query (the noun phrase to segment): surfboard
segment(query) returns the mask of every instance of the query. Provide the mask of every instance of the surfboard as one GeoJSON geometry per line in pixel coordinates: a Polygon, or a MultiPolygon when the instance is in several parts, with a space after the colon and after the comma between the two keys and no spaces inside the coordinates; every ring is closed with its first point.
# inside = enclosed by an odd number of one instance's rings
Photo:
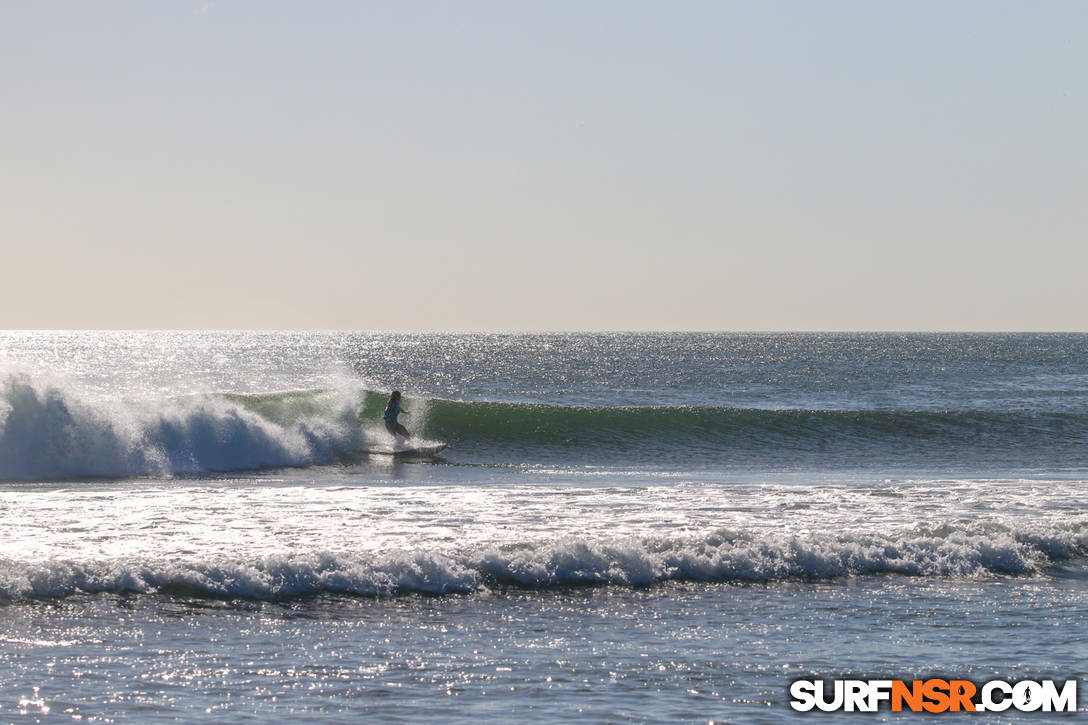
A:
{"type": "Polygon", "coordinates": [[[427,457],[435,455],[446,448],[449,444],[443,443],[427,444],[418,446],[400,445],[385,449],[373,449],[367,452],[371,454],[384,455],[396,457],[427,457]]]}

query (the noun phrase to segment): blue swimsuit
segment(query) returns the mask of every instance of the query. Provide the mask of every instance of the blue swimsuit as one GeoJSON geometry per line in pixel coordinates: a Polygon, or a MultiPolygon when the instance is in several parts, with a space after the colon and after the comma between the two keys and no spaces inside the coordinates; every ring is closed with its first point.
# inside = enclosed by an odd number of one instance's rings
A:
{"type": "Polygon", "coordinates": [[[395,426],[397,423],[397,419],[402,410],[400,403],[398,402],[390,402],[385,409],[383,415],[384,419],[395,426]]]}

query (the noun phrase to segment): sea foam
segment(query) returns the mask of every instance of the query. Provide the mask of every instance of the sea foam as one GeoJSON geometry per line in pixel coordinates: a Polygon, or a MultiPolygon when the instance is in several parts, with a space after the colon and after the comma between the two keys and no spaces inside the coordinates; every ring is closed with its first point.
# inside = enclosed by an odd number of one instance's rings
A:
{"type": "Polygon", "coordinates": [[[303,415],[278,421],[257,412],[229,396],[208,394],[155,401],[100,400],[62,383],[37,379],[18,371],[0,377],[0,480],[20,480],[104,476],[114,477],[249,469],[272,466],[302,466],[332,462],[339,454],[364,448],[366,435],[357,422],[361,390],[334,391],[303,415]]]}
{"type": "Polygon", "coordinates": [[[937,531],[913,528],[894,533],[856,533],[797,536],[783,535],[746,535],[722,531],[694,537],[608,540],[574,536],[469,550],[398,550],[379,552],[280,552],[248,557],[216,555],[205,559],[148,558],[25,562],[0,558],[0,600],[9,602],[27,598],[57,598],[80,592],[163,592],[226,598],[274,600],[322,594],[376,595],[465,593],[506,586],[530,589],[583,585],[645,586],[667,581],[717,581],[766,582],[891,574],[948,577],[1040,574],[1059,561],[1088,555],[1088,520],[1064,525],[995,530],[977,525],[937,531]]]}

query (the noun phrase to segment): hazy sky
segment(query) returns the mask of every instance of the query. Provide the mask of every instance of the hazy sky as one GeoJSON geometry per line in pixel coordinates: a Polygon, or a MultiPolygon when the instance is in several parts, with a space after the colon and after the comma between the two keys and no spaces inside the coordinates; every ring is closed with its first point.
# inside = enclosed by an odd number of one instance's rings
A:
{"type": "Polygon", "coordinates": [[[0,235],[3,246],[0,328],[679,329],[1088,330],[1088,3],[1034,2],[767,2],[436,2],[36,2],[7,0],[0,4],[0,235]]]}

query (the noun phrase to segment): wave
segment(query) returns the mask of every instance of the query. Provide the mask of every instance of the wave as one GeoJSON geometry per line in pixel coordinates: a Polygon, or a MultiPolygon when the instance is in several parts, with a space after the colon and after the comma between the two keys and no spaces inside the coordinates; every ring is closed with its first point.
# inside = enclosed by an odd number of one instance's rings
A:
{"type": "Polygon", "coordinates": [[[465,460],[585,464],[711,465],[772,467],[825,466],[846,468],[897,465],[1053,467],[1088,466],[1088,414],[1061,412],[953,410],[943,411],[884,410],[777,410],[719,407],[575,407],[551,405],[431,400],[428,404],[427,436],[447,441],[465,460]]]}
{"type": "Polygon", "coordinates": [[[0,381],[0,480],[41,480],[57,478],[110,477],[240,470],[267,467],[304,466],[332,462],[342,455],[366,447],[367,433],[358,426],[358,395],[349,390],[296,396],[298,403],[292,406],[292,396],[279,396],[285,417],[278,419],[264,415],[230,396],[202,395],[156,401],[97,400],[63,385],[36,380],[25,374],[13,374],[0,381]]]}
{"type": "Polygon", "coordinates": [[[638,447],[665,441],[671,444],[680,441],[692,446],[731,443],[738,448],[777,445],[818,450],[837,440],[864,441],[931,441],[936,438],[973,443],[999,438],[1005,443],[1020,441],[1026,444],[1042,437],[1079,443],[1088,442],[1088,417],[1079,414],[964,411],[856,410],[778,410],[718,407],[588,407],[435,400],[429,404],[429,422],[432,431],[454,437],[482,438],[506,444],[552,445],[574,443],[588,443],[638,447]]]}
{"type": "Polygon", "coordinates": [[[573,537],[555,541],[533,541],[466,552],[417,550],[372,554],[324,552],[267,555],[250,559],[219,557],[208,560],[118,560],[24,563],[0,559],[0,602],[62,597],[78,593],[164,593],[259,600],[278,600],[325,594],[380,596],[415,593],[437,594],[468,593],[503,587],[534,589],[583,585],[645,586],[670,581],[767,582],[892,574],[937,577],[977,577],[1042,574],[1061,561],[1088,555],[1088,519],[1048,529],[1012,529],[992,522],[959,528],[949,525],[900,532],[797,536],[752,536],[721,530],[700,537],[609,540],[573,537]]]}
{"type": "MultiPolygon", "coordinates": [[[[1088,466],[1088,415],[1068,412],[857,410],[776,410],[715,407],[589,407],[408,398],[409,424],[423,438],[451,443],[451,453],[468,462],[535,463],[632,463],[712,462],[730,465],[840,465],[912,463],[966,464],[994,461],[1088,466]]],[[[353,458],[388,440],[379,420],[385,397],[353,382],[335,390],[281,392],[261,395],[206,394],[142,402],[95,399],[76,389],[20,373],[0,379],[0,480],[20,480],[208,472],[330,464],[353,458]]]]}

